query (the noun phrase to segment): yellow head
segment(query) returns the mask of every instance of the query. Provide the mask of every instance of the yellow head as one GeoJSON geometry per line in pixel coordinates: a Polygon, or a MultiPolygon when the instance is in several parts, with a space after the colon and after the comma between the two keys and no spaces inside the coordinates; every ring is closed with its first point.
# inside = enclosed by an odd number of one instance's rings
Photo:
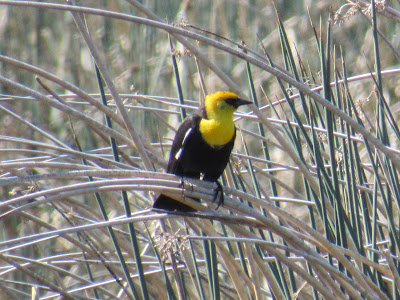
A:
{"type": "Polygon", "coordinates": [[[233,115],[239,106],[244,105],[251,104],[251,102],[240,99],[234,92],[220,91],[206,96],[205,103],[205,110],[208,119],[201,120],[199,129],[206,142],[212,146],[219,146],[227,144],[233,138],[235,130],[233,119],[233,115]]]}
{"type": "Polygon", "coordinates": [[[240,99],[235,93],[227,91],[220,91],[207,95],[205,101],[205,108],[208,119],[227,119],[231,118],[233,121],[233,114],[239,106],[244,105],[252,103],[251,102],[240,99]]]}

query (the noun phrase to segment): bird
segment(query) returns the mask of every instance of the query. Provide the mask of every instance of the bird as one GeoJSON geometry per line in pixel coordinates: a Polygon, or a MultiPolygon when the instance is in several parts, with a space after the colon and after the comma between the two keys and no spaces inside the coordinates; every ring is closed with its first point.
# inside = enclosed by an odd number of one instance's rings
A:
{"type": "MultiPolygon", "coordinates": [[[[170,152],[169,159],[166,172],[180,176],[193,178],[217,183],[217,188],[215,189],[214,202],[220,193],[218,207],[224,202],[222,187],[218,180],[225,169],[228,162],[234,145],[236,134],[236,128],[233,119],[233,114],[240,106],[252,104],[252,102],[241,99],[235,93],[228,91],[218,91],[206,96],[204,103],[194,114],[187,116],[180,125],[174,138],[170,152]]],[[[191,212],[195,212],[195,209],[172,198],[161,193],[153,204],[153,208],[161,209],[170,211],[191,212]]],[[[194,198],[190,198],[199,202],[201,200],[194,198]]]]}

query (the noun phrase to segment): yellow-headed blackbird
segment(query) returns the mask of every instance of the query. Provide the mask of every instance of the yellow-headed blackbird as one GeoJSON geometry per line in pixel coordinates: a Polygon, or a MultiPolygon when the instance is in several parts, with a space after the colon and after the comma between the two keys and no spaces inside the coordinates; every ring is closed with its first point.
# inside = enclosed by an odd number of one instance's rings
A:
{"type": "MultiPolygon", "coordinates": [[[[187,117],[180,126],[173,141],[168,164],[167,172],[183,176],[215,182],[218,186],[214,198],[220,193],[219,205],[223,203],[223,196],[222,187],[218,180],[226,167],[235,141],[236,129],[233,120],[233,114],[239,106],[253,103],[240,98],[232,92],[220,91],[206,96],[204,106],[199,108],[197,112],[187,117]]],[[[166,210],[191,211],[197,211],[191,207],[169,197],[165,195],[161,194],[154,203],[153,207],[166,210]]]]}

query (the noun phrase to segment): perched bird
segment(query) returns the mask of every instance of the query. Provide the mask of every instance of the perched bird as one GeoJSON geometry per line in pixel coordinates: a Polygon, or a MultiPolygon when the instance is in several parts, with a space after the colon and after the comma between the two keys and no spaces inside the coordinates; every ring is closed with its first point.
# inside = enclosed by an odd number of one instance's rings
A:
{"type": "MultiPolygon", "coordinates": [[[[236,128],[233,121],[233,115],[239,106],[251,104],[252,102],[240,99],[235,93],[224,91],[219,91],[206,96],[204,106],[200,107],[198,111],[186,118],[179,127],[173,142],[168,163],[167,172],[178,175],[215,182],[218,186],[215,192],[214,201],[220,193],[219,205],[223,203],[223,194],[222,187],[218,180],[226,167],[235,141],[236,132],[236,128]]],[[[163,194],[161,194],[156,200],[153,207],[168,210],[175,210],[187,212],[197,210],[163,194]]],[[[193,199],[199,201],[199,199],[193,199]]]]}
{"type": "MultiPolygon", "coordinates": [[[[179,127],[174,139],[171,150],[168,163],[167,172],[178,175],[215,182],[218,186],[215,193],[214,202],[220,193],[219,205],[223,203],[223,196],[222,187],[218,180],[228,163],[235,140],[236,134],[236,129],[233,119],[233,114],[239,106],[251,104],[252,102],[240,99],[235,93],[229,92],[217,92],[207,96],[204,102],[204,106],[200,107],[198,111],[186,118],[179,127]]],[[[154,203],[153,207],[168,210],[175,210],[187,212],[197,210],[165,195],[161,194],[154,203]]],[[[198,198],[193,200],[201,201],[198,198]]]]}

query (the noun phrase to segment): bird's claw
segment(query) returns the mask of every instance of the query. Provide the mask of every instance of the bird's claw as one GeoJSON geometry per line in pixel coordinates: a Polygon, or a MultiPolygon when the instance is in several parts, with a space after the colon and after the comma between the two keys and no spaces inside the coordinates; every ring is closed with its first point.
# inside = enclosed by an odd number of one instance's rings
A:
{"type": "Polygon", "coordinates": [[[222,186],[219,181],[214,182],[217,184],[217,188],[214,189],[214,192],[213,203],[219,198],[217,208],[216,206],[216,210],[217,209],[222,205],[224,204],[224,195],[222,186]],[[219,197],[218,198],[218,193],[219,195],[219,197]]]}

